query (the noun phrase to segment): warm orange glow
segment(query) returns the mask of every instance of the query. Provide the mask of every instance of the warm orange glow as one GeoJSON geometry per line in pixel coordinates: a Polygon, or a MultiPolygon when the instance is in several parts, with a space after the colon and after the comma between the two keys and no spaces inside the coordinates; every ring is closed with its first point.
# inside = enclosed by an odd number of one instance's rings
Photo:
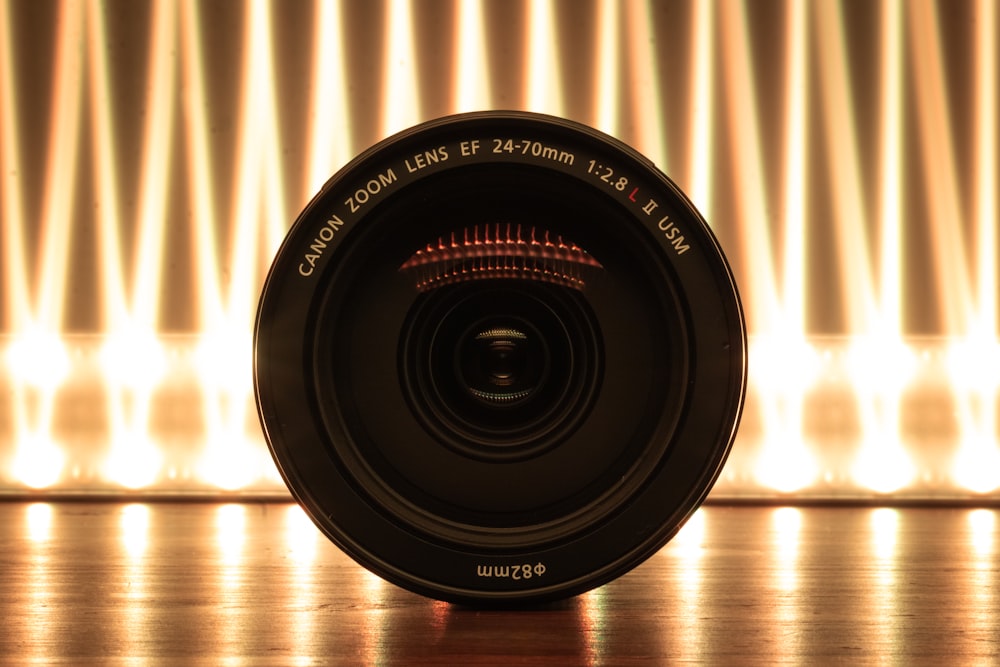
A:
{"type": "Polygon", "coordinates": [[[48,438],[31,433],[20,432],[20,438],[11,467],[11,471],[16,479],[27,487],[35,489],[41,489],[53,486],[61,477],[66,457],[61,447],[55,442],[48,438]]]}
{"type": "MultiPolygon", "coordinates": [[[[872,510],[870,518],[871,550],[875,565],[872,569],[874,576],[873,585],[869,587],[871,598],[867,603],[882,611],[888,617],[893,617],[902,612],[899,608],[899,597],[897,588],[900,584],[898,574],[899,568],[894,566],[899,561],[899,529],[900,513],[897,509],[883,507],[872,510]]],[[[899,627],[895,624],[888,627],[889,641],[897,642],[899,627]]]]}
{"type": "Polygon", "coordinates": [[[458,0],[432,36],[423,9],[411,0],[388,0],[377,9],[318,1],[281,15],[271,2],[250,2],[217,8],[234,32],[220,41],[207,7],[187,0],[153,3],[137,14],[135,45],[122,47],[120,19],[101,3],[56,3],[38,36],[18,3],[0,3],[0,453],[0,491],[285,493],[256,423],[251,386],[251,325],[263,276],[292,219],[324,181],[356,153],[390,133],[440,114],[498,107],[528,109],[582,120],[635,145],[673,176],[714,226],[732,262],[745,304],[750,334],[750,380],[744,427],[714,494],[728,496],[995,498],[1000,491],[1000,301],[997,8],[991,0],[956,2],[971,19],[958,26],[934,0],[848,4],[787,1],[764,9],[749,1],[679,3],[668,12],[657,3],[600,1],[569,10],[593,14],[566,22],[567,5],[549,0],[498,4],[458,0]],[[771,11],[765,33],[759,11],[771,11]]]}
{"type": "Polygon", "coordinates": [[[563,98],[558,51],[559,46],[552,15],[553,9],[552,3],[545,0],[528,0],[527,50],[524,76],[526,97],[524,103],[525,108],[533,111],[564,115],[563,106],[563,98]]]}
{"type": "Polygon", "coordinates": [[[225,504],[218,506],[216,513],[216,537],[220,560],[224,567],[232,571],[223,574],[233,574],[224,578],[226,583],[233,585],[238,583],[236,578],[242,562],[244,545],[246,540],[246,506],[237,504],[225,504]]]}
{"type": "Polygon", "coordinates": [[[706,528],[705,523],[705,514],[700,508],[690,517],[681,529],[672,539],[670,543],[671,553],[675,553],[688,558],[696,558],[702,553],[705,537],[706,528]]]}
{"type": "Polygon", "coordinates": [[[148,506],[140,504],[128,504],[121,508],[120,525],[123,545],[128,556],[133,560],[137,560],[145,554],[149,544],[150,510],[148,506]]]}
{"type": "Polygon", "coordinates": [[[318,540],[320,533],[301,507],[296,504],[288,506],[286,517],[286,543],[291,557],[297,566],[306,567],[311,565],[316,555],[318,540]]]}
{"type": "MultiPolygon", "coordinates": [[[[782,507],[774,510],[773,519],[773,526],[775,533],[776,554],[782,566],[776,570],[778,577],[777,585],[780,590],[786,592],[792,592],[797,588],[799,570],[797,561],[799,556],[802,515],[799,509],[792,507],[782,507]]],[[[795,619],[781,619],[788,622],[795,619]]]]}
{"type": "Polygon", "coordinates": [[[384,102],[382,106],[383,115],[381,127],[383,136],[388,136],[414,125],[419,119],[417,112],[420,100],[415,69],[416,54],[413,43],[411,3],[406,0],[390,0],[385,12],[386,22],[385,33],[387,37],[385,56],[385,70],[382,77],[384,102]]]}
{"type": "Polygon", "coordinates": [[[46,503],[33,503],[27,506],[26,513],[26,519],[27,535],[32,542],[41,543],[48,541],[50,539],[52,531],[52,506],[46,503]]]}
{"type": "Polygon", "coordinates": [[[459,0],[456,22],[457,28],[454,32],[454,50],[456,54],[454,78],[455,84],[452,88],[452,106],[456,112],[476,111],[491,108],[489,84],[489,72],[484,47],[485,41],[482,11],[482,4],[474,0],[459,0]]]}

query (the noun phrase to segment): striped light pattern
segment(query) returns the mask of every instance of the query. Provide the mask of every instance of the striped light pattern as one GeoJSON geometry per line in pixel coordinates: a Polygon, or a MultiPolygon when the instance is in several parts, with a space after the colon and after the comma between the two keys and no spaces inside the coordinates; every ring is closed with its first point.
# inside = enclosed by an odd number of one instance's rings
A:
{"type": "Polygon", "coordinates": [[[371,143],[423,120],[458,111],[515,107],[569,117],[616,135],[654,160],[694,199],[727,250],[743,295],[751,340],[751,378],[743,428],[714,494],[718,497],[801,497],[1000,498],[998,290],[998,12],[992,0],[621,2],[610,0],[263,2],[17,0],[0,5],[0,492],[283,493],[253,414],[250,372],[251,324],[263,275],[291,220],[332,172],[371,143]]]}

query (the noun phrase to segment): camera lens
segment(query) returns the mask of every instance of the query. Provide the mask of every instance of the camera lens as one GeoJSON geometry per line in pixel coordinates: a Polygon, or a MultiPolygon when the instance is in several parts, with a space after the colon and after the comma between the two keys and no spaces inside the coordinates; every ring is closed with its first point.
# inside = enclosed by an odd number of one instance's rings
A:
{"type": "Polygon", "coordinates": [[[635,151],[604,134],[570,121],[521,112],[485,112],[447,117],[408,130],[371,148],[338,172],[300,214],[274,260],[262,294],[256,322],[254,372],[258,411],[270,450],[289,489],[322,531],[360,564],[398,585],[440,599],[476,604],[551,600],[580,593],[626,573],[670,540],[709,492],[729,452],[742,408],[746,374],[745,331],[736,287],[720,247],[700,215],[671,181],[635,151]]]}

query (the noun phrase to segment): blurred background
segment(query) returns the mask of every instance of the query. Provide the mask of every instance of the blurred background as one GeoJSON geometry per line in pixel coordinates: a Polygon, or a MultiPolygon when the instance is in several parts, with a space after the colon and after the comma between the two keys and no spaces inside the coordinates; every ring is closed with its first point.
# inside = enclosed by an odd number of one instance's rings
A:
{"type": "Polygon", "coordinates": [[[257,297],[274,252],[299,211],[330,175],[368,145],[421,121],[455,112],[496,108],[533,110],[574,119],[616,136],[652,159],[689,195],[715,230],[731,262],[743,296],[750,338],[750,383],[742,427],[713,499],[1000,502],[998,286],[998,68],[999,11],[992,0],[729,0],[709,1],[519,0],[258,1],[11,0],[0,9],[0,495],[288,497],[260,434],[251,392],[252,326],[257,297]]]}

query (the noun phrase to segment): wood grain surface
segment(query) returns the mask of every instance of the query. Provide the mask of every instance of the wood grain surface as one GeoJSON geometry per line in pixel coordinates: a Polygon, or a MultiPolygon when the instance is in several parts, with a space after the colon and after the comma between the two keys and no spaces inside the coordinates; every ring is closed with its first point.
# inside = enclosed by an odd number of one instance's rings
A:
{"type": "Polygon", "coordinates": [[[0,663],[282,665],[476,665],[861,664],[1000,664],[1000,513],[997,509],[704,506],[679,536],[644,565],[607,586],[565,602],[534,609],[489,611],[458,607],[409,594],[366,573],[317,533],[295,505],[263,504],[0,502],[0,663]]]}

